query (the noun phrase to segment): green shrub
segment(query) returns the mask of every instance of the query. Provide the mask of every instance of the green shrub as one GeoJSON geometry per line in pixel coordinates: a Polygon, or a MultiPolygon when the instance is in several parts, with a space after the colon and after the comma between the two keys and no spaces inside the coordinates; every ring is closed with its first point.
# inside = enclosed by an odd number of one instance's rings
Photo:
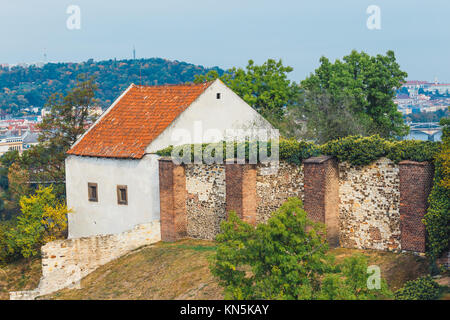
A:
{"type": "Polygon", "coordinates": [[[229,215],[229,219],[221,224],[222,233],[216,236],[217,250],[210,267],[212,274],[218,278],[220,285],[224,287],[225,297],[229,299],[374,299],[391,296],[385,282],[381,280],[381,290],[371,290],[367,288],[368,275],[367,270],[367,259],[362,256],[353,256],[348,258],[341,264],[335,265],[332,256],[327,254],[328,246],[326,239],[326,233],[323,224],[314,222],[308,219],[300,198],[291,198],[280,207],[265,224],[259,224],[256,228],[244,222],[233,211],[229,215]]]}
{"type": "Polygon", "coordinates": [[[435,166],[435,172],[433,186],[429,198],[429,207],[427,212],[424,217],[424,223],[426,227],[427,235],[427,254],[433,261],[441,256],[440,255],[449,249],[450,229],[450,141],[450,119],[442,119],[443,130],[442,143],[439,147],[439,152],[436,153],[435,166]]]}
{"type": "Polygon", "coordinates": [[[39,255],[41,246],[46,243],[54,240],[58,238],[64,237],[67,225],[67,213],[69,212],[64,204],[57,200],[52,187],[39,187],[34,194],[27,196],[23,196],[20,200],[21,213],[17,217],[17,223],[6,231],[4,236],[7,249],[7,253],[9,257],[15,257],[19,255],[26,258],[39,255]]]}
{"type": "Polygon", "coordinates": [[[387,157],[397,163],[403,160],[408,160],[420,162],[427,161],[433,161],[434,158],[439,149],[439,143],[427,141],[409,140],[405,140],[403,141],[397,141],[391,144],[390,150],[388,152],[387,157]]]}
{"type": "Polygon", "coordinates": [[[302,160],[312,157],[320,155],[320,151],[319,147],[314,144],[310,142],[302,141],[297,141],[294,139],[280,139],[279,148],[279,156],[281,160],[284,160],[290,163],[301,164],[302,160]]]}
{"type": "MultiPolygon", "coordinates": [[[[280,159],[292,163],[301,164],[302,160],[310,157],[319,155],[320,151],[318,147],[312,143],[303,141],[280,139],[278,146],[279,148],[279,155],[280,159]]],[[[201,151],[202,155],[206,150],[208,155],[215,156],[215,148],[219,146],[222,148],[223,154],[222,161],[228,158],[226,147],[231,143],[222,142],[217,143],[194,145],[196,144],[178,146],[176,147],[170,146],[156,152],[157,155],[168,157],[172,156],[173,152],[182,158],[183,158],[186,150],[190,151],[190,161],[194,161],[194,156],[201,151]]],[[[258,159],[259,162],[259,151],[261,147],[261,144],[257,142],[250,142],[246,141],[241,143],[233,142],[233,152],[235,159],[238,155],[238,150],[245,150],[245,158],[248,162],[251,148],[257,151],[258,159]]],[[[272,141],[268,141],[266,145],[267,149],[266,155],[271,156],[272,141]]],[[[185,159],[189,159],[189,155],[188,157],[185,159]]]]}
{"type": "Polygon", "coordinates": [[[441,293],[441,288],[430,276],[426,276],[415,280],[408,281],[402,288],[395,292],[395,298],[398,300],[434,300],[438,299],[441,293]]]}
{"type": "MultiPolygon", "coordinates": [[[[436,153],[439,149],[439,143],[426,141],[416,141],[412,140],[400,141],[390,141],[382,138],[378,135],[368,137],[356,136],[350,136],[330,141],[320,146],[310,142],[304,141],[298,141],[294,139],[285,139],[281,138],[279,142],[279,158],[290,163],[301,164],[302,160],[322,154],[334,156],[341,162],[346,161],[354,165],[367,165],[382,157],[387,157],[397,163],[402,160],[423,161],[433,161],[436,153]]],[[[194,149],[199,148],[203,154],[206,148],[214,149],[218,144],[222,143],[223,157],[222,159],[226,159],[226,146],[225,142],[221,142],[214,144],[190,145],[175,147],[181,151],[177,152],[180,156],[184,155],[184,150],[190,150],[191,154],[191,161],[194,161],[194,149]]],[[[246,142],[244,143],[234,143],[234,155],[236,158],[238,148],[245,148],[245,157],[248,161],[250,145],[255,145],[259,152],[260,145],[256,142],[246,142]]],[[[161,156],[171,156],[174,149],[172,145],[155,153],[161,156]]],[[[267,143],[267,154],[270,155],[272,141],[267,143]]],[[[214,155],[214,151],[210,154],[214,155]]]]}
{"type": "Polygon", "coordinates": [[[450,227],[450,191],[442,186],[439,182],[442,176],[442,167],[437,163],[435,170],[435,175],[433,187],[429,197],[429,207],[423,219],[427,233],[427,254],[432,260],[436,260],[444,252],[449,249],[450,227]]]}
{"type": "Polygon", "coordinates": [[[11,253],[8,248],[8,232],[11,228],[15,227],[16,223],[15,219],[11,219],[4,221],[0,221],[0,264],[8,262],[15,259],[18,256],[11,253]]]}
{"type": "Polygon", "coordinates": [[[388,288],[386,281],[384,279],[380,279],[380,289],[369,289],[367,284],[368,278],[368,259],[361,254],[357,253],[350,257],[345,258],[343,262],[335,267],[334,273],[326,274],[321,284],[321,289],[318,295],[318,299],[324,300],[369,300],[389,298],[392,298],[392,293],[388,288]]]}
{"type": "Polygon", "coordinates": [[[267,224],[259,224],[256,228],[240,220],[234,212],[230,213],[228,220],[223,222],[221,226],[223,232],[216,237],[218,245],[217,251],[210,269],[225,289],[225,298],[230,299],[311,299],[318,285],[320,275],[327,271],[328,265],[324,262],[326,252],[328,248],[324,236],[325,230],[323,225],[309,220],[305,211],[303,210],[301,200],[297,198],[291,198],[280,207],[268,221],[267,224]]]}
{"type": "Polygon", "coordinates": [[[392,143],[389,141],[382,138],[378,135],[368,137],[350,136],[330,141],[321,146],[322,154],[334,156],[341,162],[346,161],[354,165],[366,165],[382,157],[386,156],[392,143]]]}

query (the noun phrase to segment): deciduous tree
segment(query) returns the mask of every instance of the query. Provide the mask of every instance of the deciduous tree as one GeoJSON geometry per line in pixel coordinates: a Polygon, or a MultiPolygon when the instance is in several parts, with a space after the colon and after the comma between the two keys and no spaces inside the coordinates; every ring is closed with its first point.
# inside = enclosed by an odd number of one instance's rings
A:
{"type": "MultiPolygon", "coordinates": [[[[277,61],[272,59],[269,59],[261,65],[257,65],[250,59],[245,69],[239,68],[231,68],[219,78],[251,106],[263,115],[270,121],[279,122],[283,117],[287,106],[296,102],[296,96],[298,93],[298,85],[288,79],[288,74],[293,71],[293,67],[284,66],[281,60],[277,61]]],[[[205,75],[196,75],[194,82],[199,83],[216,79],[220,77],[217,71],[213,70],[205,75]]]]}
{"type": "Polygon", "coordinates": [[[397,90],[405,80],[407,73],[401,70],[393,51],[389,51],[384,55],[371,56],[364,52],[358,52],[354,50],[341,60],[337,60],[333,63],[325,57],[320,58],[320,67],[312,74],[301,82],[301,87],[304,92],[302,99],[303,114],[307,119],[312,131],[318,133],[320,142],[325,142],[324,139],[341,137],[350,134],[378,134],[383,137],[390,138],[407,134],[408,128],[403,122],[402,116],[393,101],[397,90]]]}

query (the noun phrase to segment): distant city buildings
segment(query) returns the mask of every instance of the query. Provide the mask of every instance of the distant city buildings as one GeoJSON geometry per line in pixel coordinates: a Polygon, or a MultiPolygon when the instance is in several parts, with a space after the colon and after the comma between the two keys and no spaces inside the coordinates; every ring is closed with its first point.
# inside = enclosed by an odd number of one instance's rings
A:
{"type": "MultiPolygon", "coordinates": [[[[394,101],[397,105],[399,110],[405,117],[409,121],[414,121],[413,115],[422,114],[431,114],[442,110],[443,115],[450,105],[450,84],[444,83],[438,83],[437,78],[434,82],[420,81],[407,81],[398,92],[396,99],[394,101]]],[[[410,130],[410,134],[404,138],[420,140],[437,141],[441,140],[442,131],[437,121],[435,122],[409,122],[410,130]]],[[[424,121],[422,117],[421,121],[424,121]]]]}
{"type": "MultiPolygon", "coordinates": [[[[15,150],[21,153],[25,150],[28,149],[34,145],[38,144],[39,129],[37,126],[42,120],[42,119],[50,114],[50,110],[46,108],[38,109],[40,108],[31,107],[28,109],[39,115],[23,117],[25,118],[12,118],[10,114],[5,113],[4,111],[0,111],[0,156],[11,150],[15,150]]],[[[93,106],[89,108],[89,116],[100,116],[103,111],[101,107],[97,106],[93,106]]]]}
{"type": "Polygon", "coordinates": [[[10,119],[8,120],[0,120],[0,156],[7,152],[11,150],[15,150],[21,153],[25,150],[38,143],[38,135],[39,131],[36,126],[38,122],[37,120],[17,119],[10,119]]]}

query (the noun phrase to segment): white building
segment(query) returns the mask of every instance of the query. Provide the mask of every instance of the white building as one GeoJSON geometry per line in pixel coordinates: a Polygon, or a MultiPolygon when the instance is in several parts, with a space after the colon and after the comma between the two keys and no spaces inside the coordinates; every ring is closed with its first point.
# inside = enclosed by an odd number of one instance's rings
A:
{"type": "Polygon", "coordinates": [[[441,84],[435,83],[437,84],[431,84],[424,89],[426,91],[434,93],[435,93],[437,90],[439,94],[445,94],[450,93],[450,84],[441,84]]]}
{"type": "Polygon", "coordinates": [[[159,220],[160,216],[158,155],[154,153],[171,145],[181,145],[186,143],[217,142],[217,131],[226,136],[225,131],[232,129],[272,129],[271,125],[252,108],[219,80],[209,83],[159,86],[141,86],[131,85],[102,115],[93,125],[73,146],[68,152],[69,156],[66,160],[66,177],[67,205],[74,211],[68,215],[69,238],[73,238],[92,235],[117,233],[132,229],[135,225],[159,220]],[[185,140],[189,135],[193,140],[185,140]]]}

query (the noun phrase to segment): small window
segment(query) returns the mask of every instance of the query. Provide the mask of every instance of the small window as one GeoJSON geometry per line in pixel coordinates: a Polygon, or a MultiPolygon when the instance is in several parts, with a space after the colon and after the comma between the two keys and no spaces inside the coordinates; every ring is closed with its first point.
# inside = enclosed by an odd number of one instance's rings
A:
{"type": "Polygon", "coordinates": [[[125,185],[118,185],[117,188],[117,192],[118,204],[127,205],[128,201],[127,192],[127,186],[125,185]]]}
{"type": "Polygon", "coordinates": [[[217,99],[221,99],[221,93],[217,93],[216,96],[217,99]]]}
{"type": "Polygon", "coordinates": [[[98,202],[98,200],[97,183],[88,183],[88,197],[89,201],[98,202]]]}

